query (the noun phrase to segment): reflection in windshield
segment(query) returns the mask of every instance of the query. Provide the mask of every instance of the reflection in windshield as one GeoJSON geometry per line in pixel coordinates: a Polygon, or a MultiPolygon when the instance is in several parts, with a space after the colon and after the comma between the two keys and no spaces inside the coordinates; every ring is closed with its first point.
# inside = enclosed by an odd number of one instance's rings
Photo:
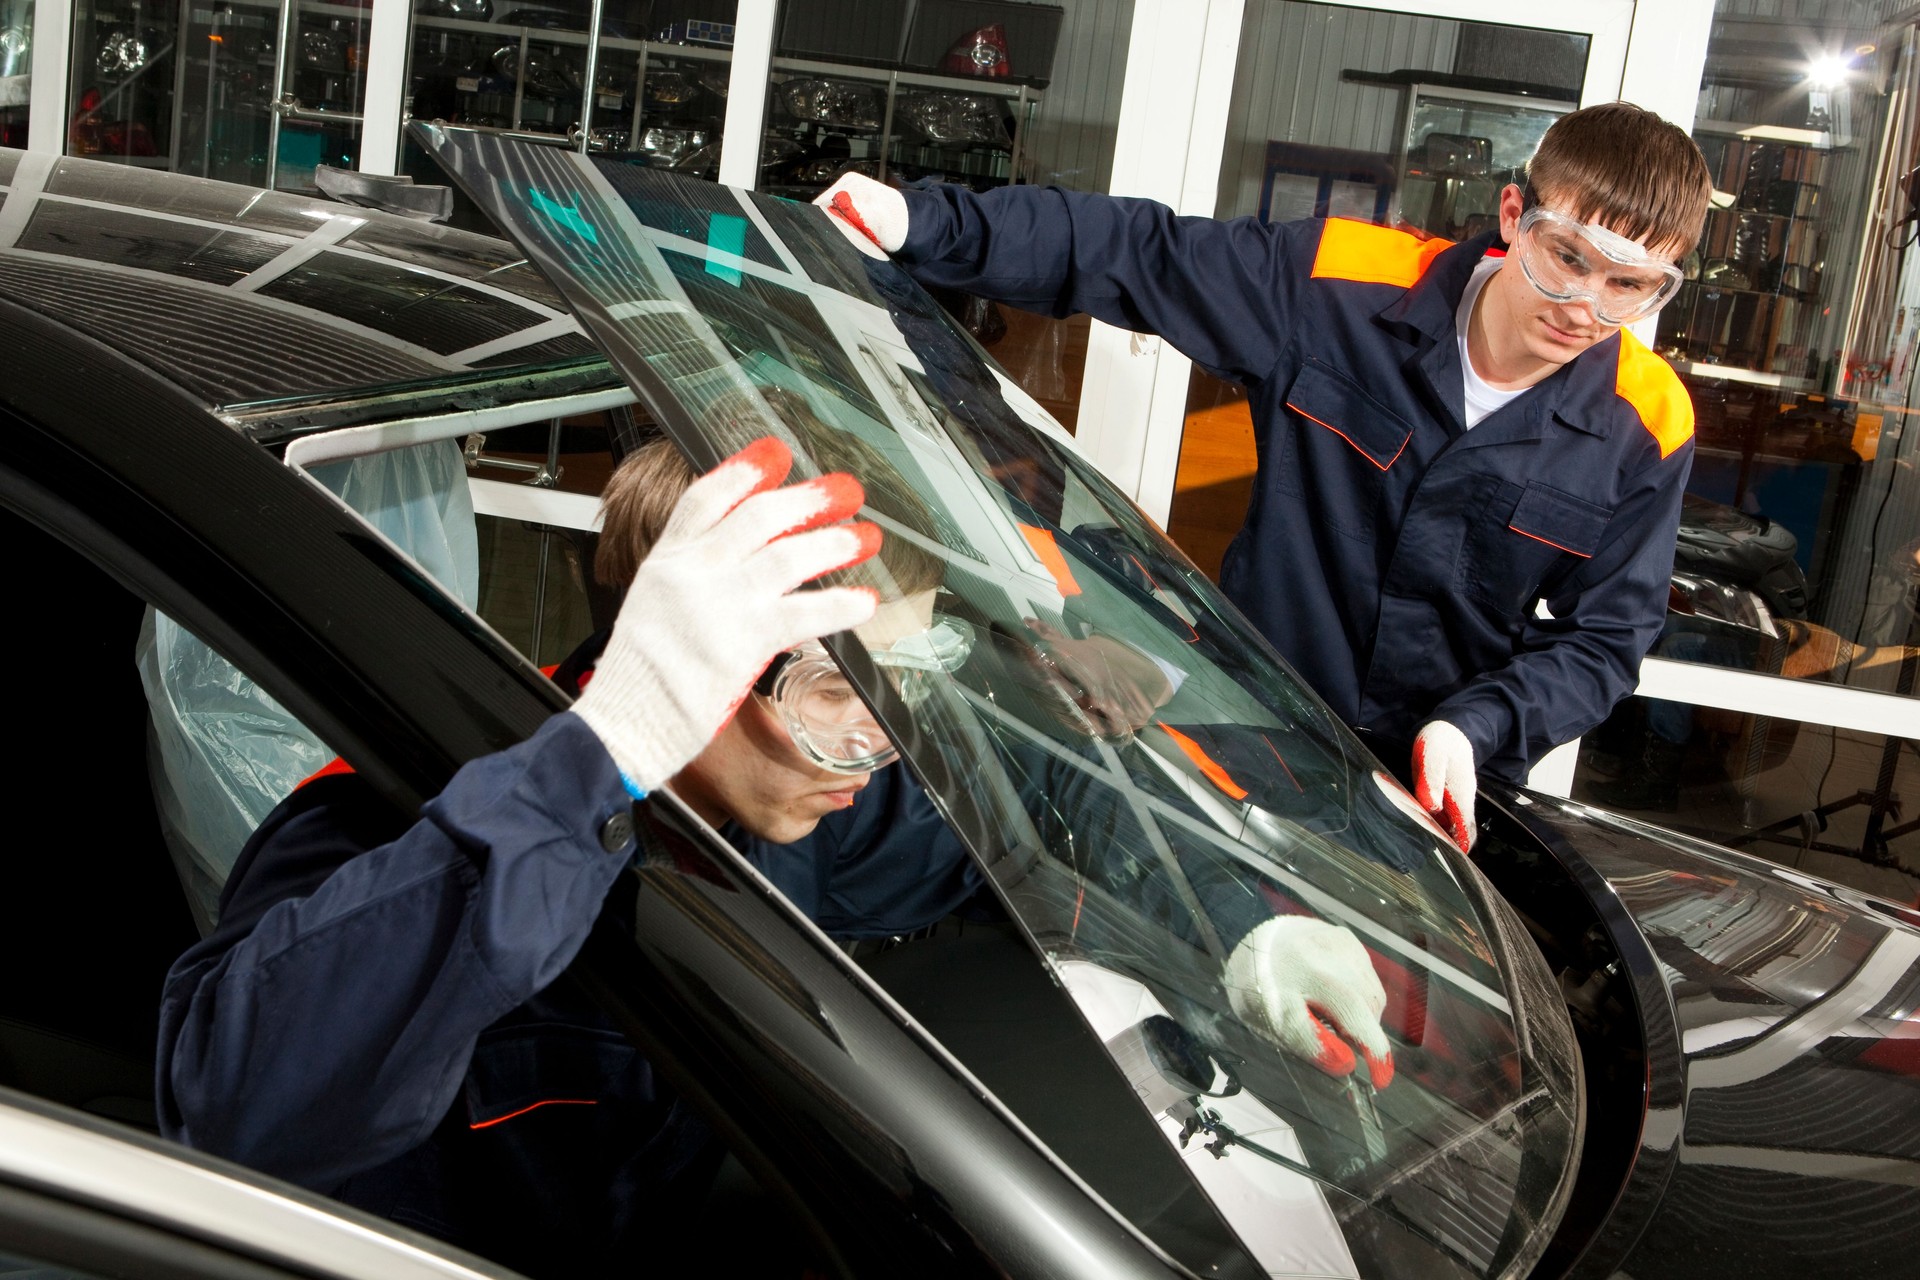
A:
{"type": "MultiPolygon", "coordinates": [[[[998,371],[896,265],[864,259],[808,207],[436,126],[420,131],[438,157],[561,287],[586,326],[698,464],[711,464],[760,434],[779,433],[823,470],[845,436],[869,456],[867,517],[939,560],[938,623],[970,637],[949,661],[902,669],[843,639],[834,650],[989,874],[1000,895],[1153,1116],[1174,1153],[1267,1274],[1479,1276],[1523,1273],[1550,1236],[1575,1165],[1577,1092],[1571,1033],[1542,963],[1466,863],[1185,558],[1075,453],[1066,435],[998,371]],[[1319,922],[1363,952],[1384,989],[1388,1058],[1332,1075],[1240,1017],[1225,977],[1234,950],[1256,928],[1287,916],[1319,922]]],[[[864,571],[887,598],[899,596],[883,567],[864,571]]]]}

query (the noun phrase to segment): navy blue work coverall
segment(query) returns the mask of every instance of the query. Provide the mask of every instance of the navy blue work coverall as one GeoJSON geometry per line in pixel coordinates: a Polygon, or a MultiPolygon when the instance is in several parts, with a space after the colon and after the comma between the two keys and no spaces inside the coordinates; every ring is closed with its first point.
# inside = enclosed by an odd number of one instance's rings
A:
{"type": "MultiPolygon", "coordinates": [[[[708,1130],[596,1008],[554,981],[578,951],[636,846],[629,830],[607,824],[631,804],[605,748],[575,715],[556,714],[526,743],[467,764],[410,826],[357,775],[318,778],[293,794],[255,832],[227,885],[218,929],[173,965],[163,995],[156,1092],[165,1135],[336,1197],[537,1276],[601,1275],[655,1267],[684,1235],[685,1213],[720,1156],[708,1130]]],[[[904,932],[938,920],[973,895],[981,880],[956,843],[931,841],[922,826],[940,821],[898,766],[879,772],[853,808],[829,816],[808,840],[780,847],[728,832],[756,864],[829,930],[864,937],[904,932]]]]}
{"type": "Polygon", "coordinates": [[[1057,317],[1080,311],[1133,331],[1160,335],[1207,370],[1248,387],[1259,465],[1250,511],[1223,562],[1221,587],[1339,716],[1399,748],[1429,719],[1447,719],[1467,736],[1481,772],[1518,782],[1545,751],[1590,729],[1629,691],[1663,620],[1681,497],[1692,456],[1692,407],[1675,373],[1628,333],[1611,336],[1467,431],[1454,313],[1474,267],[1496,243],[1490,235],[1452,247],[1363,223],[1317,219],[1282,225],[1181,217],[1153,202],[1012,185],[981,195],[951,185],[906,189],[911,229],[897,258],[923,283],[956,288],[1057,317]],[[1554,617],[1534,616],[1543,597],[1554,617]]]}

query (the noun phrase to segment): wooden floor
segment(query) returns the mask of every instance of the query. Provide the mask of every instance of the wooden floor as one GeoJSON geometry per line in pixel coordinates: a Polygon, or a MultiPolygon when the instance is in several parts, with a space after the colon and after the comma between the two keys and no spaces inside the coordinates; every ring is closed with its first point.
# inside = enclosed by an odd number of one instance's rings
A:
{"type": "Polygon", "coordinates": [[[1251,497],[1256,455],[1250,415],[1244,392],[1196,373],[1185,425],[1168,528],[1169,535],[1202,570],[1217,580],[1221,558],[1244,518],[1251,497]]]}

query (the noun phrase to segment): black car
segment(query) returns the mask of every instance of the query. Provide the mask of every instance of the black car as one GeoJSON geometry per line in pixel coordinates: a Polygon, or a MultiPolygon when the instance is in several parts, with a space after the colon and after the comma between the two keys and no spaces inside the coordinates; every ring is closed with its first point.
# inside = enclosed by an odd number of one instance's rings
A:
{"type": "MultiPolygon", "coordinates": [[[[149,1129],[154,1005],[166,965],[198,936],[250,821],[337,755],[409,813],[464,761],[522,740],[566,700],[540,673],[613,606],[579,574],[606,469],[650,430],[665,430],[699,466],[782,424],[765,405],[774,388],[897,470],[921,510],[869,513],[947,565],[935,611],[967,644],[908,678],[847,635],[830,644],[991,884],[1005,920],[847,953],[670,795],[638,807],[644,849],[570,973],[716,1126],[744,1171],[710,1248],[713,1272],[1045,1276],[1655,1277],[1920,1274],[1920,923],[1913,911],[1571,802],[1511,789],[1488,796],[1481,847],[1464,858],[1210,585],[896,266],[864,258],[810,207],[478,132],[433,127],[419,137],[520,246],[347,207],[90,162],[0,152],[0,321],[7,353],[0,523],[19,601],[9,635],[23,698],[0,1029],[0,1085],[149,1129]],[[1231,1014],[1212,915],[1217,905],[1318,915],[1360,937],[1387,989],[1395,1078],[1329,1077],[1280,1053],[1231,1014]],[[1152,716],[1117,722],[1043,634],[1121,642],[1169,674],[1152,716]],[[741,1239],[773,1221],[787,1228],[749,1265],[741,1239]]],[[[102,1228],[29,1230],[5,1198],[28,1194],[150,1229],[166,1215],[17,1152],[0,1156],[0,1255],[84,1270],[102,1228]]],[[[183,1255],[165,1274],[231,1274],[183,1255]]]]}

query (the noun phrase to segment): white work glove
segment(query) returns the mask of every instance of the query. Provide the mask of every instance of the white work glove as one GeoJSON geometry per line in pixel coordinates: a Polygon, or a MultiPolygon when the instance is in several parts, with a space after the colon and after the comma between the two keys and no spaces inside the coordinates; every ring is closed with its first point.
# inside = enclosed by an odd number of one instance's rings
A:
{"type": "Polygon", "coordinates": [[[1386,1004],[1386,994],[1364,946],[1348,928],[1307,916],[1281,916],[1261,923],[1240,942],[1227,962],[1225,981],[1233,1011],[1242,1021],[1289,1053],[1310,1062],[1331,1076],[1345,1077],[1356,1069],[1356,1052],[1366,1058],[1373,1088],[1386,1089],[1395,1074],[1391,1050],[1380,1020],[1386,1004]]]}
{"type": "Polygon", "coordinates": [[[1446,721],[1431,721],[1420,730],[1413,745],[1412,761],[1415,800],[1434,817],[1463,851],[1471,851],[1478,834],[1473,820],[1477,780],[1472,746],[1461,731],[1446,721]]]}
{"type": "Polygon", "coordinates": [[[699,754],[729,719],[774,656],[803,642],[860,625],[874,616],[878,598],[868,588],[795,589],[818,576],[865,560],[880,547],[881,531],[869,523],[840,524],[859,510],[865,498],[859,482],[841,472],[780,489],[793,461],[786,444],[770,437],[754,442],[693,483],[682,496],[659,539],[639,567],[591,681],[571,708],[601,740],[636,797],[659,787],[699,754]]]}
{"type": "Polygon", "coordinates": [[[828,211],[831,219],[865,255],[881,260],[903,247],[908,233],[909,213],[905,197],[896,189],[857,172],[844,174],[812,202],[828,211]]]}

